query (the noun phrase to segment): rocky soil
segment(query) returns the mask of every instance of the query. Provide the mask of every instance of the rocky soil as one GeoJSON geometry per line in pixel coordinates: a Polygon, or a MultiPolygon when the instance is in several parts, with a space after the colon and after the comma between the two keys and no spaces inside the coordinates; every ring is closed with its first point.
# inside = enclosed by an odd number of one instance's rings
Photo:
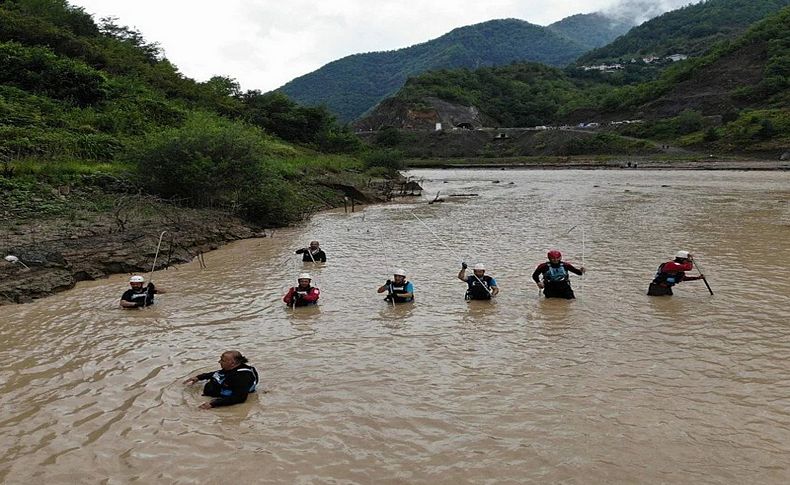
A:
{"type": "MultiPolygon", "coordinates": [[[[173,264],[188,262],[201,254],[238,239],[266,236],[266,230],[232,216],[227,211],[184,208],[144,195],[104,191],[93,186],[74,189],[46,189],[34,193],[11,191],[7,185],[0,187],[0,277],[0,304],[23,303],[71,288],[79,281],[98,279],[114,273],[146,273],[151,271],[160,235],[165,231],[156,263],[157,270],[173,264]],[[1,259],[12,254],[26,266],[1,259]]],[[[352,185],[327,183],[323,185],[336,193],[341,207],[344,195],[359,202],[382,201],[381,194],[392,188],[387,183],[360,188],[352,185]]],[[[339,202],[327,202],[326,209],[339,202]]]]}

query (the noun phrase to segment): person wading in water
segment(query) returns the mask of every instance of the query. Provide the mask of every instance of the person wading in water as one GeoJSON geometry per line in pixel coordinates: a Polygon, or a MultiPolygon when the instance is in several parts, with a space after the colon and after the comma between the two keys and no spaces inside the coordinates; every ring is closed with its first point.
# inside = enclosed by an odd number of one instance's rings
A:
{"type": "Polygon", "coordinates": [[[457,276],[459,280],[465,282],[468,286],[465,296],[465,300],[489,300],[499,293],[499,289],[494,278],[485,274],[486,270],[485,265],[481,263],[476,264],[473,268],[473,274],[468,276],[465,273],[468,267],[466,263],[462,261],[462,266],[457,276]]]}
{"type": "Polygon", "coordinates": [[[568,262],[563,262],[561,252],[557,250],[550,250],[547,254],[548,262],[540,263],[533,273],[532,278],[535,282],[538,288],[542,289],[546,298],[557,298],[574,299],[575,296],[570,284],[569,272],[579,275],[585,274],[585,267],[576,268],[568,262]],[[542,282],[540,278],[542,275],[542,282]]]}
{"type": "Polygon", "coordinates": [[[395,303],[401,303],[412,302],[414,299],[414,288],[412,283],[406,280],[406,274],[404,270],[400,269],[396,269],[393,276],[393,280],[387,280],[384,285],[378,288],[377,292],[382,293],[387,290],[388,294],[385,300],[395,303]]]}
{"type": "Polygon", "coordinates": [[[315,305],[320,296],[320,290],[316,287],[311,286],[311,276],[307,273],[303,273],[299,275],[297,280],[298,286],[290,288],[287,294],[283,297],[283,301],[289,306],[298,307],[310,305],[315,305]]]}
{"type": "Polygon", "coordinates": [[[319,242],[314,240],[310,242],[310,246],[306,248],[299,249],[295,251],[295,254],[302,254],[303,256],[302,262],[321,262],[325,263],[327,260],[325,252],[320,248],[319,242]]]}
{"type": "Polygon", "coordinates": [[[129,281],[131,288],[123,293],[120,300],[120,306],[124,308],[135,308],[149,306],[154,303],[154,295],[166,292],[156,288],[152,282],[149,282],[147,286],[142,287],[145,280],[144,276],[132,275],[129,281]]]}
{"type": "Polygon", "coordinates": [[[208,380],[203,389],[203,395],[215,398],[200,405],[199,409],[208,409],[216,407],[233,405],[244,402],[247,398],[248,394],[256,390],[259,380],[258,372],[254,367],[247,365],[248,359],[242,355],[239,351],[231,350],[222,353],[219,360],[220,370],[197,375],[184,381],[186,385],[191,385],[199,381],[208,380]]]}
{"type": "Polygon", "coordinates": [[[693,270],[693,256],[687,251],[680,250],[676,254],[674,260],[663,263],[659,266],[653,281],[650,283],[647,295],[652,296],[669,296],[673,295],[672,287],[680,282],[704,279],[704,275],[694,276],[687,276],[684,272],[693,270]]]}

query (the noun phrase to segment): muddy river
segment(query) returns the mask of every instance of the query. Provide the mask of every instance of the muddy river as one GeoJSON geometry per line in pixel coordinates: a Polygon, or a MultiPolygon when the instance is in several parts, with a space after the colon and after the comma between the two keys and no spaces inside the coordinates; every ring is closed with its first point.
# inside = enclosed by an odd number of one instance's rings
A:
{"type": "Polygon", "coordinates": [[[0,483],[321,483],[659,483],[790,483],[790,172],[423,170],[411,172],[425,187],[424,195],[351,212],[325,211],[299,227],[275,231],[271,238],[240,241],[205,256],[206,269],[195,262],[155,273],[153,280],[166,291],[150,309],[122,310],[117,307],[129,275],[78,284],[76,289],[29,304],[0,308],[0,483]],[[220,352],[238,348],[261,373],[261,388],[242,405],[203,411],[200,385],[184,386],[186,377],[216,369],[220,352]],[[586,276],[572,278],[576,301],[542,299],[530,275],[552,247],[563,251],[564,259],[587,268],[586,276]],[[701,280],[679,284],[673,297],[653,298],[644,294],[657,266],[681,248],[694,253],[714,292],[712,297],[701,280]],[[465,284],[456,279],[461,260],[485,264],[502,291],[493,302],[464,302],[465,284]],[[287,309],[280,298],[301,271],[310,271],[323,294],[317,308],[287,309]],[[375,291],[395,268],[404,268],[415,287],[416,303],[392,307],[375,291]],[[326,264],[303,263],[291,253],[313,239],[319,240],[329,259],[326,264]],[[445,201],[428,204],[438,194],[445,201]]]}

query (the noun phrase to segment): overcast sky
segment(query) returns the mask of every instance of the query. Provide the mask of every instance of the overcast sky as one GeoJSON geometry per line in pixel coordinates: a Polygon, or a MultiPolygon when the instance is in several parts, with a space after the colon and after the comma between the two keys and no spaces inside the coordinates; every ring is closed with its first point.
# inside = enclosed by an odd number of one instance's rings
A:
{"type": "Polygon", "coordinates": [[[540,25],[546,25],[573,14],[615,10],[641,20],[699,0],[428,0],[421,1],[382,0],[70,0],[70,4],[82,7],[97,20],[106,16],[118,17],[118,23],[138,29],[149,42],[159,42],[167,57],[182,73],[199,81],[204,81],[215,75],[229,76],[239,81],[243,89],[272,90],[297,77],[315,70],[327,63],[351,54],[402,48],[441,36],[454,28],[493,19],[516,18],[540,25]]]}

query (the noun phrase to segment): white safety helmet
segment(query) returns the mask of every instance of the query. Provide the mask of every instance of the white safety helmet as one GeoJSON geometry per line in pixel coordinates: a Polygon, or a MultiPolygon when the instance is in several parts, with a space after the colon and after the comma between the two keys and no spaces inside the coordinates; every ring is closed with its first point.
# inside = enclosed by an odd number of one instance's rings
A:
{"type": "Polygon", "coordinates": [[[404,277],[406,276],[406,272],[402,269],[395,269],[393,273],[396,276],[400,276],[404,277]]]}
{"type": "Polygon", "coordinates": [[[675,258],[677,258],[688,259],[689,257],[689,253],[690,252],[681,250],[676,253],[675,258]]]}
{"type": "Polygon", "coordinates": [[[298,276],[297,280],[305,279],[312,280],[312,278],[310,274],[308,273],[302,273],[298,276]]]}
{"type": "Polygon", "coordinates": [[[485,271],[486,269],[484,264],[482,263],[478,263],[474,265],[473,270],[480,270],[485,271]]]}
{"type": "Polygon", "coordinates": [[[143,276],[138,275],[134,275],[130,277],[129,282],[132,283],[143,283],[145,280],[143,276]]]}

